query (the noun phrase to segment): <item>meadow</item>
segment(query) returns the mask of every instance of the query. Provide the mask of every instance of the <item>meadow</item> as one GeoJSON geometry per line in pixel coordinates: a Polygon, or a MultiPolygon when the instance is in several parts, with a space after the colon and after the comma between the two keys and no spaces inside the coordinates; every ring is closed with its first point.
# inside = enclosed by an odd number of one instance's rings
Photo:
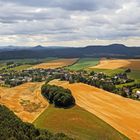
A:
{"type": "Polygon", "coordinates": [[[78,70],[82,70],[88,68],[88,67],[97,65],[99,63],[99,59],[97,58],[82,58],[80,59],[75,63],[72,65],[68,67],[67,68],[71,70],[76,70],[77,71],[78,70]]]}
{"type": "Polygon", "coordinates": [[[47,57],[49,58],[41,59],[16,59],[4,60],[0,60],[0,70],[5,69],[9,71],[13,70],[17,71],[21,71],[32,67],[32,66],[36,65],[40,63],[47,63],[51,61],[58,59],[54,57],[47,57]],[[16,66],[12,68],[7,68],[8,64],[7,66],[7,63],[20,64],[19,66],[16,66]]]}
{"type": "Polygon", "coordinates": [[[77,105],[69,109],[58,108],[54,108],[51,104],[34,122],[34,125],[38,128],[46,128],[50,131],[55,133],[58,132],[62,132],[66,134],[71,137],[75,138],[78,140],[91,140],[96,139],[105,140],[126,140],[128,139],[112,127],[94,115],[83,109],[78,106],[77,105]]]}

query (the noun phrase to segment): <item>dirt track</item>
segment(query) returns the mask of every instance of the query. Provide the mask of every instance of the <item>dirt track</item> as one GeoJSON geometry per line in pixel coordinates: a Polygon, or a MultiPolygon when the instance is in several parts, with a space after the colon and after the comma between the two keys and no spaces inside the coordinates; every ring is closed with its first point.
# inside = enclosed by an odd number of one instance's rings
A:
{"type": "Polygon", "coordinates": [[[112,69],[125,68],[129,68],[135,70],[140,70],[140,59],[111,59],[113,60],[109,59],[111,60],[100,60],[100,63],[97,65],[89,68],[93,68],[106,69],[112,69]]]}
{"type": "Polygon", "coordinates": [[[66,66],[71,65],[77,61],[77,58],[72,58],[74,59],[63,59],[53,60],[47,63],[42,63],[34,66],[33,68],[39,68],[48,69],[49,68],[54,69],[59,67],[63,67],[66,66]]]}
{"type": "Polygon", "coordinates": [[[64,82],[56,80],[53,81],[49,83],[52,84],[54,84],[62,86],[65,88],[69,88],[72,92],[72,93],[76,100],[76,104],[90,112],[94,114],[112,126],[119,131],[133,140],[139,140],[140,138],[140,102],[138,101],[136,101],[113,94],[97,88],[80,83],[72,84],[68,84],[68,82],[64,82]]]}
{"type": "Polygon", "coordinates": [[[5,105],[9,108],[14,111],[16,115],[20,117],[23,121],[31,122],[35,121],[33,120],[42,113],[42,111],[48,107],[48,102],[44,99],[41,94],[40,89],[43,83],[25,83],[25,84],[12,88],[6,88],[0,87],[0,104],[4,104],[5,105]]]}

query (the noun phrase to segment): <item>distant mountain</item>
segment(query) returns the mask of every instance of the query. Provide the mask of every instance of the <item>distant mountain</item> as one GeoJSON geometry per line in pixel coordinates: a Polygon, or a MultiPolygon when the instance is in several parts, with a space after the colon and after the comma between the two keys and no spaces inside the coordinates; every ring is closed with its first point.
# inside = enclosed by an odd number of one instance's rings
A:
{"type": "Polygon", "coordinates": [[[43,50],[47,48],[40,45],[39,45],[31,48],[29,49],[31,50],[43,50]]]}
{"type": "Polygon", "coordinates": [[[53,49],[62,49],[67,47],[59,46],[43,46],[39,45],[34,47],[28,48],[31,50],[47,50],[50,49],[48,50],[53,49]]]}
{"type": "Polygon", "coordinates": [[[69,47],[51,46],[47,47],[41,46],[41,45],[26,49],[28,48],[26,47],[20,47],[20,49],[16,48],[16,46],[14,50],[8,49],[1,52],[0,53],[0,59],[11,59],[30,58],[36,58],[55,57],[61,57],[65,58],[76,57],[102,57],[121,58],[140,58],[140,47],[128,47],[122,44],[112,44],[110,45],[92,45],[84,47],[79,47],[77,48],[73,47],[69,47]]]}
{"type": "Polygon", "coordinates": [[[0,52],[7,51],[20,50],[27,49],[29,47],[23,46],[15,46],[9,45],[11,46],[0,46],[0,52]]]}

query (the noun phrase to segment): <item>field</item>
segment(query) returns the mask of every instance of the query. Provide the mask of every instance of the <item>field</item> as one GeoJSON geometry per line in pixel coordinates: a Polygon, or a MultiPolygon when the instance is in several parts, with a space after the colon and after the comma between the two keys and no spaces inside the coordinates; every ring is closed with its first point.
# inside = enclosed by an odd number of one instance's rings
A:
{"type": "Polygon", "coordinates": [[[56,60],[58,58],[55,58],[51,57],[53,58],[49,57],[51,58],[47,57],[49,58],[39,59],[18,59],[4,60],[0,60],[0,69],[1,71],[4,67],[5,68],[9,71],[13,70],[18,71],[24,70],[30,68],[34,65],[38,63],[46,63],[53,60],[56,60]],[[7,69],[7,64],[8,62],[12,62],[16,64],[18,63],[22,65],[18,66],[11,68],[7,69]]]}
{"type": "Polygon", "coordinates": [[[41,128],[46,128],[51,131],[54,132],[62,132],[77,139],[78,140],[91,140],[95,139],[102,140],[112,140],[110,139],[117,140],[122,140],[127,139],[126,137],[121,134],[109,125],[103,121],[98,118],[87,111],[83,109],[78,106],[68,109],[63,109],[55,108],[51,105],[36,119],[34,123],[36,127],[41,128]]]}
{"type": "Polygon", "coordinates": [[[100,60],[100,63],[98,65],[91,67],[90,67],[87,69],[88,71],[103,72],[108,75],[111,76],[112,76],[118,73],[123,73],[126,69],[130,68],[131,70],[131,72],[127,74],[128,76],[128,78],[136,80],[135,81],[130,83],[118,85],[117,87],[121,87],[125,85],[131,85],[135,83],[140,83],[140,59],[114,59],[110,60],[112,59],[108,60],[110,59],[106,60],[100,60]]]}
{"type": "Polygon", "coordinates": [[[9,70],[21,71],[29,68],[33,66],[32,65],[28,65],[24,64],[23,65],[15,67],[16,68],[12,68],[9,70]]]}
{"type": "Polygon", "coordinates": [[[124,84],[117,85],[116,87],[120,87],[118,88],[125,86],[127,86],[140,83],[140,70],[133,70],[129,73],[128,74],[128,78],[133,79],[136,81],[124,84]]]}
{"type": "MultiPolygon", "coordinates": [[[[63,132],[80,140],[104,139],[108,140],[112,139],[115,140],[127,139],[126,136],[133,140],[139,140],[140,132],[140,102],[119,96],[97,88],[84,84],[80,83],[70,84],[67,82],[56,80],[54,80],[49,83],[52,84],[59,85],[70,89],[72,93],[76,100],[76,106],[72,108],[68,109],[61,109],[55,108],[48,104],[47,100],[42,97],[40,90],[43,82],[37,83],[28,83],[12,88],[0,87],[0,103],[5,105],[16,113],[23,121],[32,122],[39,128],[46,128],[51,131],[56,132],[63,132]]],[[[132,72],[128,73],[128,77],[135,80],[135,82],[125,84],[127,85],[129,84],[140,83],[140,60],[128,59],[129,60],[119,59],[101,60],[94,58],[83,58],[79,59],[75,58],[71,59],[65,59],[48,58],[41,60],[17,60],[19,61],[14,60],[15,63],[20,62],[23,64],[13,68],[7,70],[14,70],[19,71],[24,69],[33,68],[43,68],[43,69],[64,67],[64,68],[77,71],[78,70],[85,70],[99,72],[103,72],[111,76],[117,73],[121,73],[128,68],[130,68],[132,72]],[[35,64],[39,62],[41,64],[35,64]]],[[[0,62],[0,69],[6,67],[6,62],[10,61],[0,62]]],[[[119,85],[120,87],[125,85],[119,85]]]]}
{"type": "Polygon", "coordinates": [[[115,70],[109,69],[103,69],[93,68],[95,69],[91,68],[93,69],[88,68],[87,70],[90,71],[94,71],[98,73],[98,72],[102,72],[106,74],[106,75],[113,76],[116,74],[124,72],[124,69],[113,69],[115,70]]]}
{"type": "Polygon", "coordinates": [[[78,60],[77,63],[74,64],[68,67],[68,69],[73,70],[78,70],[85,69],[89,67],[97,65],[99,63],[99,59],[97,58],[82,58],[78,60]]]}
{"type": "Polygon", "coordinates": [[[140,70],[132,70],[132,72],[128,74],[129,77],[135,79],[137,81],[135,82],[140,82],[140,70]]]}
{"type": "Polygon", "coordinates": [[[71,65],[77,61],[77,58],[72,58],[74,59],[61,59],[53,60],[47,63],[43,63],[33,66],[33,68],[40,68],[47,69],[51,68],[52,69],[62,67],[71,65]]]}
{"type": "Polygon", "coordinates": [[[137,60],[133,59],[107,59],[103,60],[100,60],[100,61],[99,65],[97,65],[89,68],[94,69],[94,68],[103,69],[113,69],[111,70],[118,69],[125,69],[129,68],[133,70],[140,70],[140,61],[138,58],[137,60]]]}
{"type": "Polygon", "coordinates": [[[35,120],[42,111],[47,108],[48,104],[48,102],[44,99],[40,93],[40,87],[41,87],[43,83],[28,83],[12,88],[8,88],[0,87],[0,104],[4,104],[5,105],[16,113],[16,115],[20,117],[23,121],[26,121],[31,122],[35,120]]]}
{"type": "Polygon", "coordinates": [[[140,132],[140,110],[139,105],[140,107],[140,102],[119,96],[108,92],[82,83],[70,84],[68,82],[64,82],[56,80],[52,81],[49,83],[52,84],[63,86],[65,88],[69,88],[72,92],[72,93],[76,100],[76,104],[95,115],[103,120],[109,124],[120,132],[129,137],[130,139],[139,140],[140,132]]]}

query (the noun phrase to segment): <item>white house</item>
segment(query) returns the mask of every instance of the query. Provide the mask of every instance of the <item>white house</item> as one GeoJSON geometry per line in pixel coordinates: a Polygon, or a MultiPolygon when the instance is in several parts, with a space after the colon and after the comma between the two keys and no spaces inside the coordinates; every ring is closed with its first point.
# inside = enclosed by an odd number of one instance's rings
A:
{"type": "Polygon", "coordinates": [[[136,91],[136,95],[140,100],[140,91],[136,91]]]}

